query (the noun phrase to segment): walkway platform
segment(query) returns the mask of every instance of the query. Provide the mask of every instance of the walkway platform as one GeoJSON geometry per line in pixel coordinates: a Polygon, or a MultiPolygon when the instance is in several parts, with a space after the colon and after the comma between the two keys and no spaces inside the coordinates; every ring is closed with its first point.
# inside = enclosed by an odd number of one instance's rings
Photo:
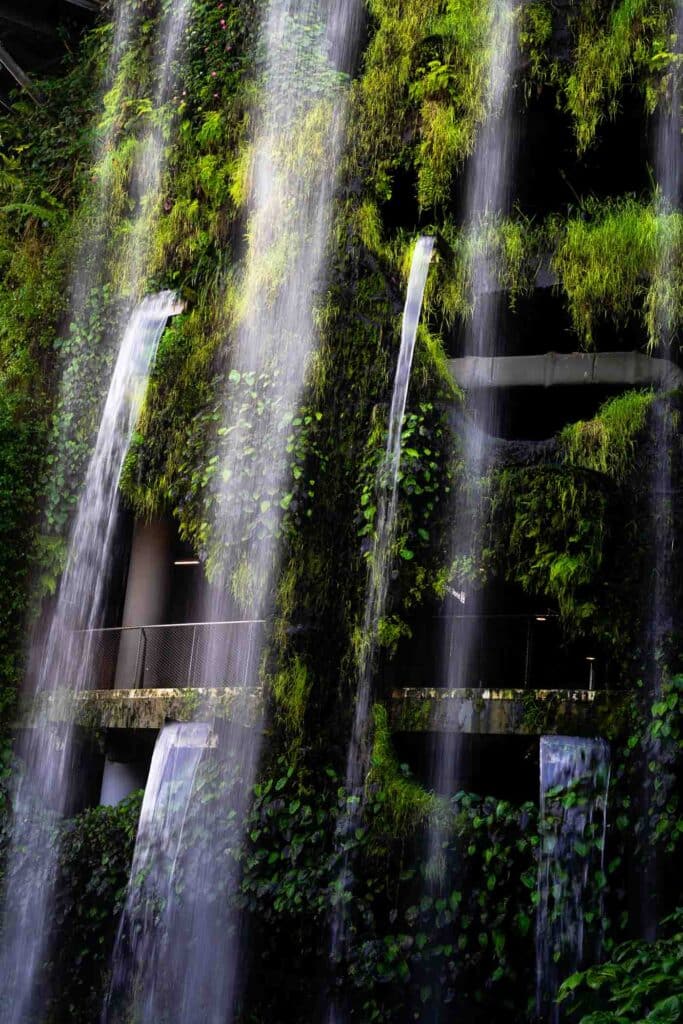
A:
{"type": "Polygon", "coordinates": [[[421,733],[430,732],[456,732],[475,735],[530,735],[553,734],[608,736],[617,732],[628,701],[628,694],[619,691],[559,689],[532,690],[516,689],[473,689],[405,688],[393,690],[391,704],[391,724],[395,732],[421,733]]]}
{"type": "MultiPolygon", "coordinates": [[[[406,733],[453,732],[475,735],[529,735],[556,734],[608,736],[618,732],[628,705],[628,694],[622,691],[558,689],[533,690],[515,689],[463,689],[455,690],[410,687],[393,690],[390,703],[390,718],[393,731],[406,733]]],[[[168,721],[186,722],[211,718],[239,721],[246,726],[258,725],[262,720],[265,703],[263,689],[246,692],[233,688],[200,689],[196,688],[174,689],[148,688],[88,691],[77,696],[75,719],[80,726],[91,729],[142,730],[159,729],[168,721]]],[[[71,716],[61,703],[54,703],[50,716],[57,722],[71,716]]]]}
{"type": "Polygon", "coordinates": [[[236,721],[246,726],[252,726],[260,722],[264,705],[262,689],[246,691],[233,688],[201,689],[197,688],[175,689],[148,688],[87,691],[77,697],[76,722],[83,727],[99,729],[160,729],[168,721],[186,722],[208,718],[216,718],[236,721]]]}

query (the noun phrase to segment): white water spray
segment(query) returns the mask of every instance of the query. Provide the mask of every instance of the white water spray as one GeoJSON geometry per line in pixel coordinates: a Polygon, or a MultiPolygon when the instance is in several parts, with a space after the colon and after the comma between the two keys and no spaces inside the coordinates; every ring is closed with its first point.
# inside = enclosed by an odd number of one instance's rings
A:
{"type": "MultiPolygon", "coordinates": [[[[448,690],[479,686],[476,661],[480,629],[481,596],[467,569],[478,564],[483,513],[482,481],[487,470],[487,443],[498,427],[493,389],[479,388],[467,395],[467,415],[463,418],[464,478],[453,519],[454,525],[451,541],[451,560],[463,567],[453,592],[457,591],[446,620],[443,647],[443,679],[448,690]]],[[[511,0],[493,4],[488,51],[487,121],[482,125],[468,174],[465,222],[473,243],[480,231],[508,210],[514,157],[513,70],[517,52],[515,11],[511,0]]],[[[497,281],[497,266],[488,246],[473,245],[470,272],[475,307],[466,327],[463,355],[482,357],[495,355],[498,343],[501,295],[497,281]]],[[[433,764],[433,786],[437,792],[450,795],[457,775],[460,745],[455,722],[452,729],[438,733],[433,764]]],[[[442,865],[441,848],[443,840],[441,824],[435,820],[430,827],[428,858],[432,877],[439,878],[442,865]]]]}
{"type": "Polygon", "coordinates": [[[559,1022],[559,1009],[554,1001],[561,981],[580,968],[588,955],[592,963],[598,960],[601,952],[604,867],[610,763],[608,744],[604,740],[544,735],[540,741],[540,813],[541,845],[538,873],[538,903],[536,929],[536,985],[538,1014],[554,1024],[559,1022]],[[589,941],[586,924],[586,911],[589,906],[597,922],[589,941]]]}
{"type": "Polygon", "coordinates": [[[176,309],[174,296],[167,292],[144,300],[135,310],[122,341],[69,542],[67,560],[45,640],[36,655],[34,704],[17,751],[22,762],[13,798],[14,818],[6,871],[6,903],[0,954],[0,975],[4,979],[0,1017],[1,1024],[25,1024],[38,1009],[44,959],[49,946],[58,846],[53,830],[71,806],[77,748],[71,710],[75,694],[92,686],[97,669],[88,631],[104,624],[118,505],[118,483],[158,343],[167,319],[176,309]]]}
{"type": "MultiPolygon", "coordinates": [[[[677,628],[674,624],[678,613],[673,600],[678,561],[674,520],[674,486],[673,461],[679,434],[676,410],[664,394],[655,398],[650,415],[651,460],[650,485],[651,586],[647,590],[645,650],[649,698],[654,703],[661,698],[665,640],[677,628]]],[[[683,129],[683,0],[677,0],[672,28],[676,38],[671,50],[676,56],[672,67],[670,92],[664,99],[658,116],[654,165],[657,189],[656,201],[660,233],[657,276],[661,281],[672,281],[682,256],[671,229],[672,215],[680,211],[683,197],[683,147],[681,141],[683,129]]],[[[659,917],[657,843],[647,842],[640,876],[642,931],[651,942],[656,938],[659,917]]],[[[664,299],[656,310],[657,355],[670,360],[681,324],[675,323],[675,312],[664,288],[664,299]]],[[[662,759],[662,741],[661,737],[648,744],[643,754],[642,776],[643,780],[642,809],[644,820],[650,821],[650,787],[652,780],[648,764],[662,759]]]]}
{"type": "MultiPolygon", "coordinates": [[[[347,76],[355,50],[361,10],[359,0],[269,0],[260,37],[264,66],[260,108],[255,114],[247,209],[246,252],[237,294],[223,401],[223,435],[228,439],[218,466],[211,501],[208,559],[213,585],[206,599],[203,618],[209,621],[239,618],[265,619],[272,610],[280,547],[278,532],[291,482],[287,438],[303,392],[308,361],[317,343],[314,303],[325,283],[325,259],[346,125],[348,99],[347,76]]],[[[163,948],[168,934],[182,954],[183,971],[164,975],[165,1000],[175,1019],[183,1024],[225,1024],[233,1019],[242,981],[239,912],[229,905],[239,883],[238,865],[215,826],[216,820],[239,822],[230,844],[240,846],[259,754],[262,722],[249,729],[234,720],[221,734],[221,745],[240,776],[224,787],[220,799],[196,806],[198,840],[190,882],[181,897],[169,883],[169,901],[158,917],[148,949],[163,948]],[[216,912],[215,893],[224,893],[226,914],[216,912]]],[[[204,663],[202,685],[211,686],[224,678],[228,657],[233,668],[231,684],[245,693],[258,685],[262,643],[252,632],[230,652],[216,633],[204,663]]],[[[149,992],[160,987],[159,973],[147,972],[133,995],[131,1010],[146,1024],[149,992]]],[[[151,956],[159,971],[166,970],[155,953],[151,956]]]]}
{"type": "MultiPolygon", "coordinates": [[[[414,352],[427,277],[434,247],[434,238],[420,236],[414,248],[403,315],[400,346],[393,389],[384,459],[377,472],[377,518],[372,548],[368,562],[368,578],[362,628],[362,648],[358,656],[358,675],[352,732],[348,750],[345,785],[350,798],[347,811],[337,829],[341,841],[357,826],[362,814],[362,793],[363,783],[369,764],[369,716],[373,674],[377,655],[379,624],[385,612],[392,561],[398,503],[402,430],[414,352]]],[[[339,902],[332,921],[331,958],[334,963],[341,954],[345,940],[344,904],[339,902]]],[[[338,888],[344,890],[352,885],[347,855],[343,857],[338,888]]],[[[339,1020],[340,1011],[333,1005],[328,1016],[330,1024],[339,1020]]]]}
{"type": "Polygon", "coordinates": [[[163,993],[156,982],[173,969],[172,951],[168,947],[174,935],[166,935],[163,943],[152,942],[154,919],[173,898],[169,888],[174,879],[176,864],[183,852],[182,845],[186,842],[185,827],[191,800],[196,797],[194,785],[199,763],[212,738],[208,724],[166,724],[157,738],[145,791],[138,828],[126,902],[120,922],[112,960],[112,979],[103,1014],[104,1021],[116,1018],[117,1002],[121,1003],[124,1015],[133,990],[144,991],[144,1002],[139,1009],[143,1020],[160,1021],[165,1019],[163,993]]]}

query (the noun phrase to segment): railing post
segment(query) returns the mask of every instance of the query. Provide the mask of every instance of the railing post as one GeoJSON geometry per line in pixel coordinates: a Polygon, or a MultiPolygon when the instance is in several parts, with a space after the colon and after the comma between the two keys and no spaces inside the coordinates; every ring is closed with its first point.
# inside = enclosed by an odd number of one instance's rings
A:
{"type": "Polygon", "coordinates": [[[524,677],[524,690],[528,689],[531,657],[532,623],[531,616],[527,619],[526,642],[524,677]]]}
{"type": "Polygon", "coordinates": [[[144,688],[144,674],[146,655],[147,638],[144,627],[140,627],[136,664],[135,682],[138,684],[137,688],[144,688]]]}
{"type": "Polygon", "coordinates": [[[187,685],[189,688],[192,684],[192,675],[194,659],[197,626],[194,624],[192,630],[192,638],[190,655],[187,678],[187,685]]]}

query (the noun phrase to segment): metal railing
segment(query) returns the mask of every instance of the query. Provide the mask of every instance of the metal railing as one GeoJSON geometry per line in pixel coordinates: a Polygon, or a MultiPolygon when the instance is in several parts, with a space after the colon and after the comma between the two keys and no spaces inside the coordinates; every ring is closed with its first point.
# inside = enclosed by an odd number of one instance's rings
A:
{"type": "Polygon", "coordinates": [[[258,666],[264,632],[265,620],[231,620],[231,621],[133,626],[92,630],[82,634],[89,650],[93,679],[93,689],[217,687],[242,686],[256,682],[258,666]]]}
{"type": "Polygon", "coordinates": [[[410,622],[411,635],[400,640],[396,655],[385,667],[385,682],[391,687],[436,685],[445,687],[450,679],[457,679],[457,673],[449,673],[452,661],[457,665],[458,651],[469,651],[468,664],[461,669],[465,680],[455,686],[489,689],[604,689],[610,686],[609,673],[610,667],[602,651],[596,650],[585,638],[569,642],[563,634],[558,614],[549,610],[534,612],[506,613],[447,614],[410,622]]]}

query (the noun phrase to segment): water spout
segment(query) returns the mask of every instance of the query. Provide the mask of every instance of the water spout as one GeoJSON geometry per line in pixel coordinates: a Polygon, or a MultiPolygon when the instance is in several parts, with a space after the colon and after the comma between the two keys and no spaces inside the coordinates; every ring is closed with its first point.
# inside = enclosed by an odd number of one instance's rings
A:
{"type": "MultiPolygon", "coordinates": [[[[372,682],[378,646],[378,630],[385,611],[392,563],[397,513],[402,431],[412,364],[427,277],[434,247],[434,238],[420,236],[414,248],[403,315],[400,346],[395,375],[384,460],[377,473],[377,518],[372,548],[368,562],[368,577],[361,638],[362,646],[358,656],[357,687],[352,732],[347,754],[346,789],[351,799],[337,831],[341,839],[354,830],[362,814],[362,785],[369,765],[369,716],[372,682]]],[[[332,920],[331,955],[333,963],[340,957],[345,940],[345,918],[343,904],[339,904],[332,920]]],[[[340,887],[347,885],[349,865],[345,855],[340,874],[340,887]]],[[[330,1024],[338,1020],[340,1011],[333,1005],[328,1018],[330,1024]]]]}
{"type": "Polygon", "coordinates": [[[392,557],[392,543],[394,539],[397,512],[402,430],[413,358],[427,277],[434,247],[434,238],[419,237],[413,253],[402,322],[401,339],[390,409],[385,456],[377,477],[377,519],[372,548],[368,563],[368,579],[362,629],[363,644],[359,658],[358,683],[351,740],[347,755],[346,784],[348,792],[357,795],[368,766],[368,756],[366,748],[369,706],[373,669],[377,652],[379,623],[385,611],[392,557]]]}

